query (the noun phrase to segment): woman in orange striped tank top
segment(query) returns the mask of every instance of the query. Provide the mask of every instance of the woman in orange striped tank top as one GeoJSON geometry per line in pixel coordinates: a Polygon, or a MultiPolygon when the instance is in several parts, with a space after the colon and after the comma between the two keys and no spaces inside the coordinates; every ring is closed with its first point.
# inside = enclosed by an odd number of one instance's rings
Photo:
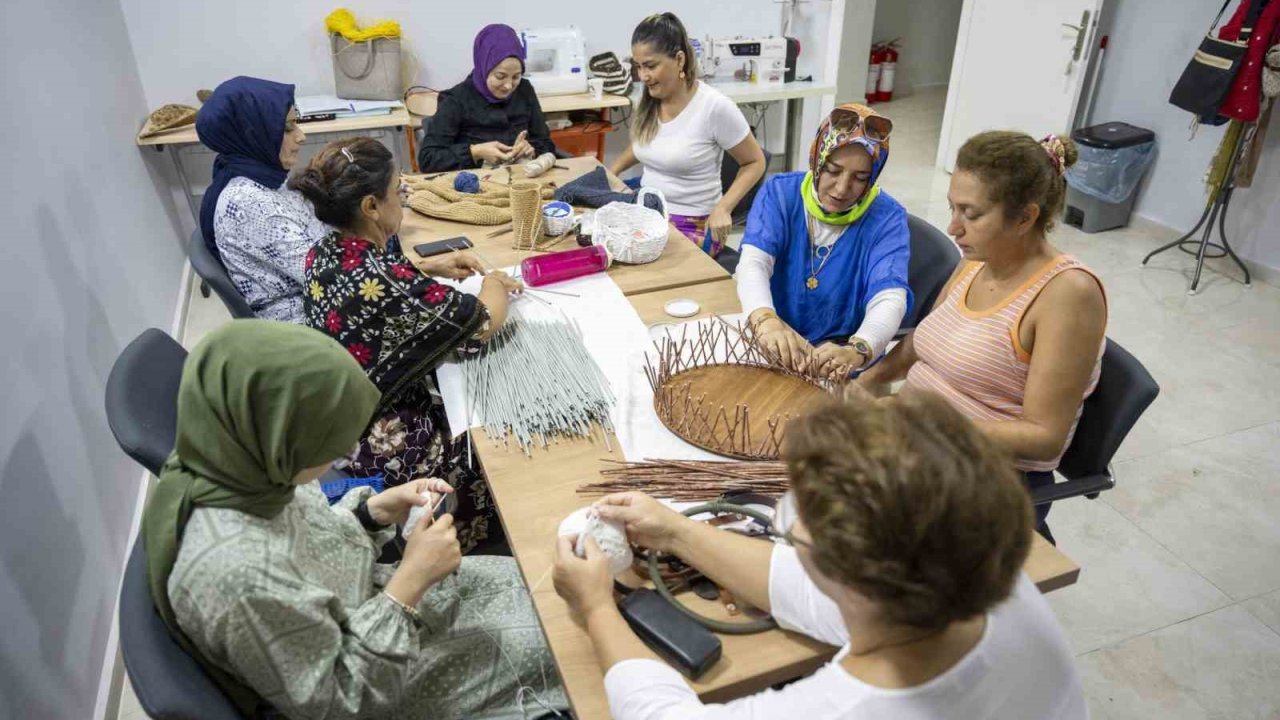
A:
{"type": "MultiPolygon", "coordinates": [[[[1065,189],[1064,171],[1077,160],[1071,140],[1050,135],[1039,142],[1024,133],[993,131],[973,136],[960,150],[948,194],[951,216],[948,228],[964,256],[929,315],[884,360],[861,375],[857,384],[869,390],[906,378],[901,393],[936,392],[961,411],[1015,458],[1030,488],[1054,482],[1052,473],[1071,439],[1085,399],[1096,387],[1105,340],[1106,300],[1101,283],[1091,270],[1051,245],[1047,237],[1062,206],[1065,189]]],[[[1038,531],[1053,540],[1044,521],[1048,505],[1037,507],[1038,531]]]]}

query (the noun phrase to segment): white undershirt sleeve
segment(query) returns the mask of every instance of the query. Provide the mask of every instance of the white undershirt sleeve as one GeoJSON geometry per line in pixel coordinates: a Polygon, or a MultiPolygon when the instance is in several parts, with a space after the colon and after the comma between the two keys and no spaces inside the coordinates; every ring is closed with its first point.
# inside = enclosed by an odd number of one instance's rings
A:
{"type": "MultiPolygon", "coordinates": [[[[868,342],[872,347],[873,359],[880,356],[894,337],[907,311],[907,300],[905,288],[892,288],[877,293],[867,305],[862,323],[854,334],[868,342]]],[[[738,294],[742,297],[741,282],[738,294]]]]}
{"type": "Polygon", "coordinates": [[[742,245],[740,252],[741,256],[734,277],[736,281],[738,295],[743,313],[748,316],[754,311],[761,308],[775,309],[771,293],[771,279],[775,264],[775,258],[754,245],[742,245]]]}

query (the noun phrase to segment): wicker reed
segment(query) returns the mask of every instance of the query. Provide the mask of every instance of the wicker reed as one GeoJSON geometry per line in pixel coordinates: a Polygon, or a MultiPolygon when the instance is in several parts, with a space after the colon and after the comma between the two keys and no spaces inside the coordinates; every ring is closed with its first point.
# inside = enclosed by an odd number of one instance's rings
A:
{"type": "Polygon", "coordinates": [[[654,408],[658,417],[670,431],[689,443],[714,453],[744,460],[778,460],[786,423],[843,386],[845,382],[810,373],[809,368],[791,369],[766,354],[751,326],[721,322],[699,324],[691,336],[687,326],[679,338],[665,337],[657,347],[657,360],[646,354],[646,374],[654,395],[654,408]]]}

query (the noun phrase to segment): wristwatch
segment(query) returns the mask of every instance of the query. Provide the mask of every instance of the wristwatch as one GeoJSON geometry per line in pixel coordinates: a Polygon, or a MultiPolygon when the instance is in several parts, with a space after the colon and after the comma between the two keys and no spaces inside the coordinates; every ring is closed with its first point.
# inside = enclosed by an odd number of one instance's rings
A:
{"type": "Polygon", "coordinates": [[[866,366],[874,357],[872,346],[865,340],[856,336],[851,336],[847,344],[863,356],[863,361],[854,369],[860,369],[866,366]]]}

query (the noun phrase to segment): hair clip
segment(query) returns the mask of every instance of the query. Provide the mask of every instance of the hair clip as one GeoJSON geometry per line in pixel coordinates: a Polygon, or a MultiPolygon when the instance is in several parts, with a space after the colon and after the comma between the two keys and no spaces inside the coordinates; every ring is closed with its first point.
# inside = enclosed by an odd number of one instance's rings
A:
{"type": "Polygon", "coordinates": [[[339,150],[349,162],[349,163],[355,164],[355,159],[349,148],[344,146],[339,150]]]}

